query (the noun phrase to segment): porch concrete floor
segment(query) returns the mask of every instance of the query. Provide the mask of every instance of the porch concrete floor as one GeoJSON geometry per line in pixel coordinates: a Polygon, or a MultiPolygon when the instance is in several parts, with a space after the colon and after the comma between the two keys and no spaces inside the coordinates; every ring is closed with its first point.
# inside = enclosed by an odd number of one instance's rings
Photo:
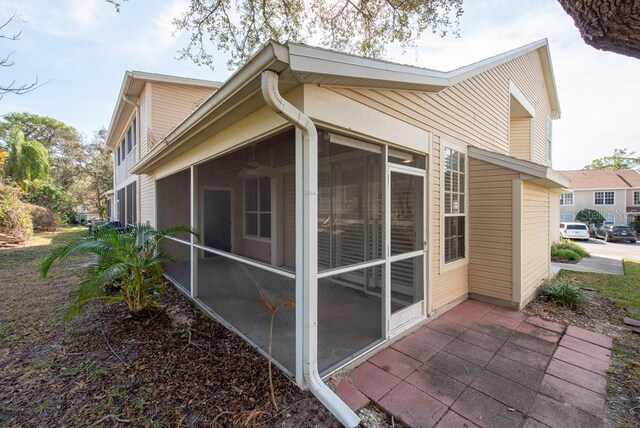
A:
{"type": "Polygon", "coordinates": [[[362,408],[372,401],[406,425],[413,427],[564,427],[568,426],[600,427],[604,425],[607,378],[606,374],[610,363],[612,340],[607,336],[572,326],[568,327],[481,302],[467,300],[391,346],[379,352],[345,376],[336,388],[337,393],[354,409],[362,408]]]}
{"type": "MultiPolygon", "coordinates": [[[[261,289],[274,304],[279,305],[286,301],[295,302],[295,280],[222,257],[206,257],[198,261],[198,299],[264,350],[268,349],[269,337],[270,313],[260,296],[261,289]]],[[[382,304],[380,298],[334,282],[327,278],[318,281],[318,364],[321,373],[381,339],[382,333],[382,304]]],[[[291,372],[295,374],[295,307],[280,307],[275,314],[273,332],[272,357],[291,372]]],[[[189,277],[179,270],[188,269],[188,265],[172,264],[167,271],[175,278],[189,277]]]]}

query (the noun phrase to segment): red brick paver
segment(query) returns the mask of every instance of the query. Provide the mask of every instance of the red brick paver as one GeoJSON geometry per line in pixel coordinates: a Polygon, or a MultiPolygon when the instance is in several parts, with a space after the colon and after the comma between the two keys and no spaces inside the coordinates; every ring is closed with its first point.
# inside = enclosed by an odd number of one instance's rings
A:
{"type": "Polygon", "coordinates": [[[353,371],[348,379],[341,382],[335,390],[353,409],[361,408],[371,400],[409,427],[526,427],[530,428],[603,427],[606,402],[607,372],[611,357],[612,340],[602,334],[571,326],[565,330],[564,325],[477,301],[468,300],[381,351],[353,371]]]}

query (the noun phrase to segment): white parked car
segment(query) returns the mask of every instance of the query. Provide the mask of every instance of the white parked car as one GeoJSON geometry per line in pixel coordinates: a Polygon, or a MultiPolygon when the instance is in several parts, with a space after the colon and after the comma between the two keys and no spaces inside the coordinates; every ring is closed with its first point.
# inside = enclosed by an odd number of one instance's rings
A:
{"type": "Polygon", "coordinates": [[[587,225],[582,223],[572,222],[561,222],[559,230],[561,238],[568,239],[575,239],[588,240],[590,236],[589,233],[589,229],[587,225]]]}

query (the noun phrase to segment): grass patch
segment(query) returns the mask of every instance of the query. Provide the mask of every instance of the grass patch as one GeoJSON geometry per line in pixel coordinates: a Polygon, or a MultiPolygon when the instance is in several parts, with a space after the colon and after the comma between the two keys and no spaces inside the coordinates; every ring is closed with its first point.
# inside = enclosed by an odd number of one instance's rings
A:
{"type": "Polygon", "coordinates": [[[623,259],[624,269],[624,276],[563,271],[558,276],[559,279],[570,279],[574,280],[578,283],[597,290],[612,301],[615,305],[629,310],[629,316],[640,320],[640,260],[623,259]]]}

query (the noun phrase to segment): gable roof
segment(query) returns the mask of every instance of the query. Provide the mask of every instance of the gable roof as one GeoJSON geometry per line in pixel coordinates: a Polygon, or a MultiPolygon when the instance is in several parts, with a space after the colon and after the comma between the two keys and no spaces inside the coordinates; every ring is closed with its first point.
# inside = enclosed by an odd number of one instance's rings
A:
{"type": "Polygon", "coordinates": [[[559,118],[560,112],[549,52],[547,39],[543,39],[461,68],[445,72],[373,59],[295,43],[281,44],[271,40],[241,67],[237,70],[208,98],[166,136],[132,168],[131,173],[140,174],[150,170],[168,156],[176,156],[199,142],[197,135],[207,127],[209,135],[219,131],[234,120],[232,116],[242,117],[265,104],[261,96],[254,96],[260,92],[260,74],[267,69],[280,73],[279,85],[281,94],[300,84],[310,84],[393,89],[432,92],[440,91],[514,59],[540,49],[545,80],[552,109],[551,118],[559,118]]]}
{"type": "Polygon", "coordinates": [[[570,187],[575,190],[598,189],[615,189],[640,188],[640,172],[633,170],[620,170],[603,169],[599,170],[585,170],[559,171],[571,181],[570,187]]]}
{"type": "Polygon", "coordinates": [[[175,84],[191,86],[205,87],[216,89],[223,84],[220,82],[154,73],[135,71],[126,71],[122,82],[121,87],[107,132],[106,141],[106,146],[112,149],[116,146],[118,141],[114,139],[121,134],[123,127],[127,124],[121,123],[119,119],[128,117],[133,111],[133,104],[137,103],[138,98],[147,82],[175,84]]]}
{"type": "Polygon", "coordinates": [[[541,58],[553,119],[560,118],[560,108],[547,39],[542,39],[537,41],[460,68],[446,72],[363,57],[297,43],[288,43],[290,68],[302,83],[321,83],[327,85],[372,87],[436,92],[454,85],[530,52],[541,49],[541,58]]]}

